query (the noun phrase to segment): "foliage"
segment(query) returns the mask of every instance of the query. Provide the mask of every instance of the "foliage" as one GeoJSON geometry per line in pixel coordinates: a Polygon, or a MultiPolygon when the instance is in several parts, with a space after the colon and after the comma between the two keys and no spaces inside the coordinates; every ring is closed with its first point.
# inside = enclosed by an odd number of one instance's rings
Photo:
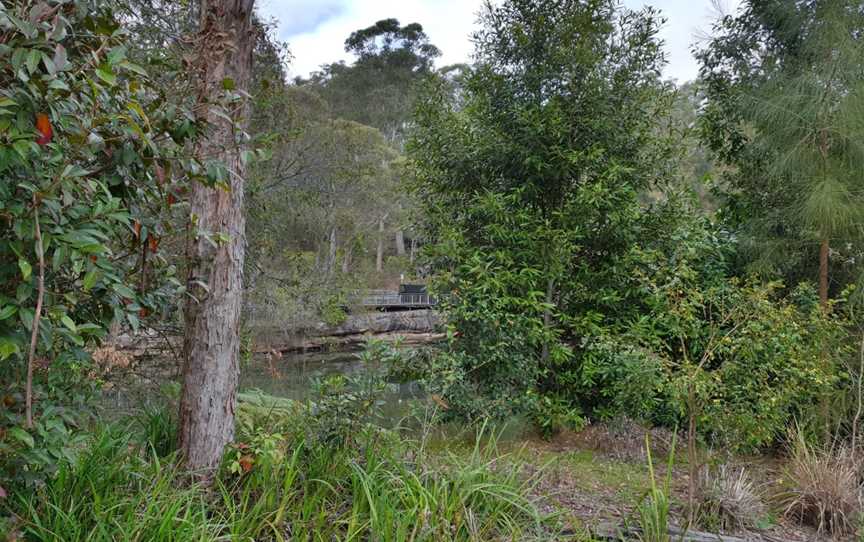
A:
{"type": "Polygon", "coordinates": [[[757,527],[764,517],[767,511],[763,501],[760,488],[744,468],[736,469],[724,464],[713,470],[706,466],[700,475],[699,488],[699,523],[705,527],[731,532],[757,527]]]}
{"type": "Polygon", "coordinates": [[[327,102],[333,107],[335,116],[374,127],[381,131],[390,142],[401,144],[414,104],[417,84],[432,73],[434,59],[440,55],[440,51],[431,43],[420,24],[412,23],[402,26],[397,19],[379,20],[372,26],[352,32],[345,42],[345,50],[357,56],[356,62],[350,66],[340,62],[323,66],[322,71],[314,73],[308,81],[298,80],[298,84],[310,86],[317,89],[327,102]]]}
{"type": "Polygon", "coordinates": [[[167,457],[176,451],[178,434],[176,414],[174,410],[176,405],[171,405],[167,408],[153,405],[148,405],[133,419],[142,438],[142,442],[145,446],[150,448],[149,452],[160,458],[167,457]]]}
{"type": "Polygon", "coordinates": [[[861,146],[864,75],[861,68],[862,44],[858,37],[864,25],[859,3],[840,0],[828,2],[745,2],[737,15],[724,17],[716,23],[712,39],[698,55],[707,100],[701,118],[703,140],[722,164],[726,201],[721,213],[743,239],[742,264],[769,277],[782,277],[790,284],[815,277],[817,243],[831,243],[831,259],[843,264],[832,271],[835,292],[858,279],[859,225],[864,210],[852,195],[858,189],[864,150],[861,146]]]}
{"type": "Polygon", "coordinates": [[[691,225],[670,235],[669,242],[676,246],[633,251],[633,281],[629,290],[636,308],[631,317],[605,329],[598,339],[589,340],[577,382],[587,412],[602,418],[621,414],[670,426],[676,425],[685,417],[694,412],[700,432],[714,442],[735,449],[756,449],[779,441],[792,419],[808,416],[817,410],[823,399],[844,384],[842,360],[851,353],[846,338],[847,321],[841,310],[829,316],[820,312],[813,288],[803,285],[786,297],[780,284],[746,282],[726,277],[724,262],[725,243],[722,237],[691,225]],[[827,358],[826,348],[834,354],[827,358]]]}
{"type": "MultiPolygon", "coordinates": [[[[165,192],[176,188],[170,178],[181,176],[185,165],[175,161],[178,150],[194,132],[194,126],[178,109],[168,107],[162,94],[154,89],[144,69],[129,61],[128,36],[112,12],[110,2],[19,3],[0,13],[0,211],[4,217],[0,239],[0,357],[8,401],[2,424],[16,435],[23,421],[21,389],[27,387],[21,375],[34,322],[39,320],[33,361],[36,431],[24,440],[31,452],[20,455],[13,476],[33,482],[34,473],[49,469],[73,441],[67,434],[76,423],[70,409],[83,395],[72,384],[89,379],[87,346],[100,341],[112,321],[137,329],[142,317],[170,303],[179,286],[174,269],[159,253],[161,215],[171,206],[165,192]],[[44,292],[44,306],[37,310],[40,289],[44,292]],[[29,466],[19,460],[28,457],[34,462],[29,466]]],[[[6,439],[4,454],[17,448],[6,439]]]]}
{"type": "Polygon", "coordinates": [[[364,366],[363,371],[350,375],[337,374],[313,381],[313,394],[308,406],[305,426],[307,433],[306,440],[310,442],[318,442],[337,448],[354,448],[357,437],[365,432],[374,432],[376,426],[372,423],[380,420],[380,407],[383,403],[381,396],[388,386],[386,378],[390,372],[388,359],[394,355],[386,345],[374,342],[358,355],[364,366]]]}
{"type": "Polygon", "coordinates": [[[381,440],[374,432],[355,435],[362,451],[336,451],[322,442],[306,442],[303,427],[294,420],[284,435],[270,434],[255,462],[232,470],[231,454],[215,483],[215,491],[181,481],[172,456],[162,460],[135,445],[123,428],[106,428],[94,434],[76,461],[63,463],[57,477],[36,493],[16,493],[7,504],[21,519],[14,527],[23,538],[50,539],[61,533],[64,540],[94,541],[124,539],[175,540],[253,539],[258,540],[310,539],[314,537],[392,540],[453,540],[518,539],[549,534],[535,505],[527,496],[535,481],[521,479],[516,461],[497,452],[495,441],[478,434],[477,444],[466,456],[428,455],[417,442],[396,438],[381,440]],[[497,469],[505,461],[513,468],[497,469]]]}
{"type": "Polygon", "coordinates": [[[430,83],[417,109],[415,134],[409,146],[417,180],[417,190],[428,220],[426,237],[436,241],[428,253],[433,270],[440,274],[437,286],[452,337],[431,373],[440,375],[436,390],[445,394],[454,414],[475,418],[504,415],[542,405],[532,401],[538,394],[567,399],[554,404],[572,413],[573,344],[581,333],[580,322],[597,317],[601,309],[615,310],[616,289],[625,272],[617,264],[636,237],[643,218],[638,195],[657,179],[668,154],[663,139],[656,137],[654,122],[666,102],[666,88],[658,81],[663,58],[656,40],[657,20],[652,10],[632,12],[607,1],[542,3],[516,1],[486,6],[481,15],[482,28],[474,35],[476,64],[463,73],[457,99],[448,80],[430,83]]]}
{"type": "Polygon", "coordinates": [[[639,516],[640,540],[644,542],[670,542],[669,525],[670,502],[671,496],[671,485],[673,473],[675,444],[674,439],[669,455],[666,475],[661,484],[658,483],[651,454],[650,441],[646,434],[645,447],[650,480],[650,487],[640,501],[637,508],[639,516]]]}

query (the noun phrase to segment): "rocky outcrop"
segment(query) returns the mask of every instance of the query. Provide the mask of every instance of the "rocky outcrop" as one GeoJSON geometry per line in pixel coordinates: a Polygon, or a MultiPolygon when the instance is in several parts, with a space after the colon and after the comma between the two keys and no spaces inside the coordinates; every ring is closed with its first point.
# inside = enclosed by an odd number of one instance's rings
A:
{"type": "Polygon", "coordinates": [[[336,326],[329,326],[322,323],[303,330],[273,330],[269,332],[259,332],[256,342],[256,351],[302,351],[335,348],[347,348],[364,344],[371,338],[392,341],[399,340],[404,344],[421,344],[439,341],[445,337],[440,331],[440,318],[435,310],[417,310],[415,311],[373,312],[351,315],[342,323],[336,326]]]}

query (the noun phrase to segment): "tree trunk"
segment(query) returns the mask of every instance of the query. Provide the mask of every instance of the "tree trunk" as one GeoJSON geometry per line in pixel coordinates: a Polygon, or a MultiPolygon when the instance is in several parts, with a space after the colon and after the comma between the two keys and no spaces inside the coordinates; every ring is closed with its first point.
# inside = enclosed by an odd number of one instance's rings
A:
{"type": "Polygon", "coordinates": [[[343,274],[347,274],[350,270],[350,267],[353,250],[353,243],[349,243],[345,245],[341,269],[343,274]]]}
{"type": "Polygon", "coordinates": [[[409,260],[411,264],[415,264],[414,263],[416,256],[416,248],[417,246],[416,239],[412,237],[410,243],[410,253],[409,260]]]}
{"type": "MultiPolygon", "coordinates": [[[[546,296],[545,300],[547,305],[551,305],[553,303],[554,295],[554,280],[548,277],[547,284],[546,296]]],[[[551,310],[548,306],[544,311],[543,316],[544,327],[547,332],[549,332],[551,328],[551,310]]],[[[549,352],[548,340],[544,340],[541,353],[541,360],[544,364],[548,360],[549,352]]]]}
{"type": "Polygon", "coordinates": [[[247,89],[250,77],[254,39],[251,21],[254,0],[200,0],[201,21],[195,46],[198,56],[193,67],[197,78],[196,111],[207,127],[196,143],[195,152],[200,162],[218,161],[227,169],[226,187],[208,187],[200,183],[193,183],[190,198],[190,219],[187,244],[188,296],[186,300],[183,383],[179,415],[179,446],[187,468],[206,479],[210,478],[220,463],[225,445],[233,439],[236,385],[238,381],[239,332],[242,297],[242,275],[245,247],[245,221],[243,213],[244,178],[245,170],[237,143],[240,139],[235,131],[248,115],[248,102],[231,102],[233,122],[218,113],[225,88],[233,88],[242,93],[247,89]]]}
{"type": "Polygon", "coordinates": [[[400,229],[396,231],[395,237],[396,251],[398,256],[404,256],[406,253],[404,237],[404,230],[400,229]]]}
{"type": "Polygon", "coordinates": [[[827,237],[822,239],[820,246],[819,259],[819,292],[820,304],[823,310],[827,310],[828,300],[828,278],[829,256],[829,241],[827,237]]]}
{"type": "Polygon", "coordinates": [[[31,338],[29,347],[25,393],[25,422],[27,428],[32,428],[34,423],[32,410],[33,402],[32,384],[37,344],[45,290],[45,271],[44,248],[41,232],[39,213],[39,202],[35,193],[33,194],[34,232],[38,262],[37,297],[34,315],[31,325],[31,338]]]}
{"type": "Polygon", "coordinates": [[[376,255],[376,272],[383,272],[384,239],[385,223],[386,215],[379,218],[379,231],[376,255]]]}
{"type": "Polygon", "coordinates": [[[337,231],[335,227],[333,227],[330,232],[329,237],[329,247],[326,265],[326,273],[331,276],[335,271],[337,255],[337,231]]]}

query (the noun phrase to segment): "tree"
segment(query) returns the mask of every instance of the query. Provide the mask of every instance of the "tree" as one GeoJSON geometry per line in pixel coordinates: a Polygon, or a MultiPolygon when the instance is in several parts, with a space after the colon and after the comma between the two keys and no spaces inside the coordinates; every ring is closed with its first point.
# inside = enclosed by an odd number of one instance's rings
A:
{"type": "Polygon", "coordinates": [[[196,38],[197,57],[194,62],[198,119],[204,130],[196,142],[195,153],[208,172],[207,182],[193,184],[190,200],[189,242],[187,247],[188,287],[185,315],[184,368],[179,420],[179,442],[188,469],[208,475],[219,465],[225,445],[233,439],[236,390],[239,374],[240,323],[245,242],[244,196],[245,155],[241,151],[245,136],[240,128],[249,111],[245,92],[249,87],[255,38],[252,22],[253,0],[202,0],[200,6],[200,25],[196,38]]]}
{"type": "Polygon", "coordinates": [[[666,154],[656,131],[667,88],[658,80],[664,59],[656,37],[658,21],[651,9],[633,13],[608,0],[550,2],[513,0],[498,4],[487,3],[481,15],[482,28],[474,35],[476,65],[463,74],[458,94],[448,80],[433,83],[419,104],[415,135],[408,146],[417,169],[419,198],[429,218],[427,238],[434,240],[433,263],[442,278],[440,288],[450,295],[443,304],[451,325],[462,334],[451,343],[450,370],[467,378],[458,394],[490,397],[493,403],[509,408],[532,401],[539,389],[545,396],[543,403],[553,409],[573,407],[566,380],[575,360],[570,340],[582,332],[579,325],[610,306],[617,297],[617,260],[631,248],[642,216],[638,196],[657,180],[666,154]]]}
{"type": "Polygon", "coordinates": [[[421,25],[415,22],[402,27],[397,19],[384,19],[369,27],[355,31],[345,40],[345,50],[356,55],[358,60],[353,64],[335,63],[323,66],[322,71],[313,74],[309,81],[297,81],[320,89],[321,94],[330,104],[336,117],[347,119],[378,128],[392,144],[401,147],[414,104],[417,84],[432,73],[434,59],[440,55],[440,51],[430,42],[421,25]]]}
{"type": "Polygon", "coordinates": [[[729,221],[743,232],[757,253],[750,264],[790,279],[816,274],[821,305],[827,307],[829,292],[829,262],[832,252],[852,264],[860,251],[860,229],[864,208],[858,196],[862,188],[864,160],[862,113],[864,109],[864,47],[859,36],[864,28],[864,16],[859,2],[836,0],[799,2],[748,2],[738,17],[727,16],[717,24],[715,36],[707,48],[699,53],[708,101],[703,113],[704,139],[728,169],[725,178],[729,185],[729,221]]]}

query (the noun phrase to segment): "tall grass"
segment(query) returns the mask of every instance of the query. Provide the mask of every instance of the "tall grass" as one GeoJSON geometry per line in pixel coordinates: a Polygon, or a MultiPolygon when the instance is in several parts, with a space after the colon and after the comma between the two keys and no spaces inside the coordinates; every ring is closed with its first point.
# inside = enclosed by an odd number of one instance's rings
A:
{"type": "Polygon", "coordinates": [[[670,542],[669,525],[671,486],[673,472],[675,441],[674,436],[668,460],[666,476],[661,486],[658,482],[654,467],[651,451],[649,436],[647,434],[645,439],[647,463],[650,479],[650,487],[640,501],[637,509],[640,525],[640,541],[645,542],[670,542]]]}
{"type": "Polygon", "coordinates": [[[357,437],[358,447],[339,448],[308,440],[302,432],[284,436],[277,453],[256,455],[253,467],[236,473],[224,468],[210,487],[204,488],[185,478],[176,466],[176,456],[159,457],[165,448],[139,436],[148,433],[164,444],[165,424],[149,416],[150,423],[138,423],[139,433],[131,435],[127,428],[117,426],[105,428],[93,435],[91,443],[75,463],[63,464],[58,475],[36,494],[18,493],[9,501],[23,539],[53,541],[193,541],[216,540],[249,541],[320,540],[437,541],[523,540],[543,536],[545,523],[529,495],[533,481],[520,476],[516,460],[498,453],[494,438],[480,433],[473,449],[463,454],[427,454],[417,442],[372,430],[357,437]]]}

